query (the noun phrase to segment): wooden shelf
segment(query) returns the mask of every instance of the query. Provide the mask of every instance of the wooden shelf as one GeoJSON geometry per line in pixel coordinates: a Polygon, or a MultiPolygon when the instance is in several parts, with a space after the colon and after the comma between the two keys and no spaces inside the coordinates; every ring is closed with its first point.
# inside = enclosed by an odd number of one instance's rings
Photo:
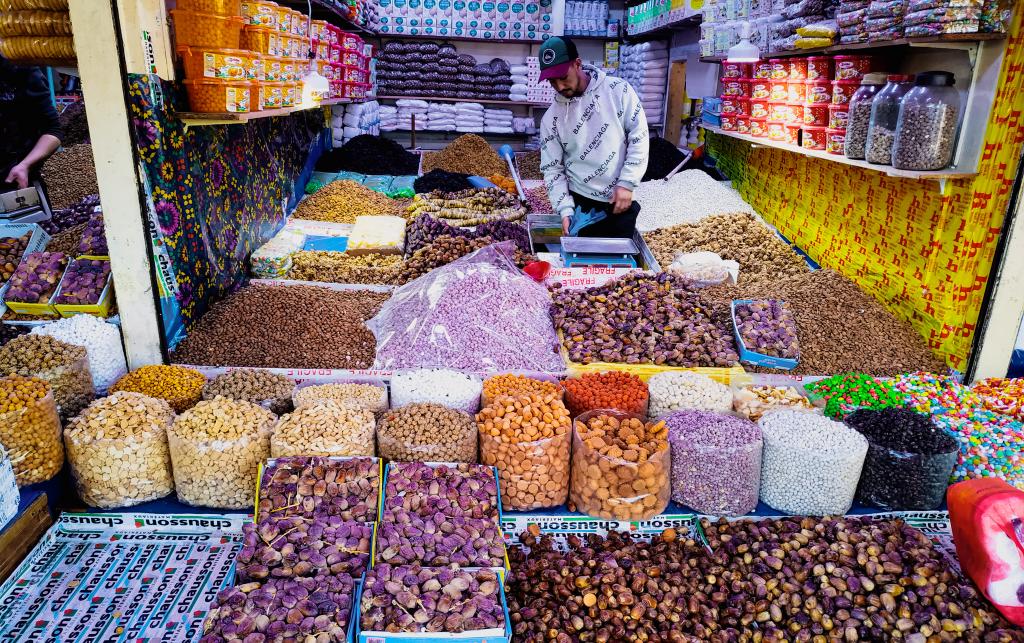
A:
{"type": "MultiPolygon", "coordinates": [[[[921,46],[951,44],[955,43],[967,46],[984,41],[1002,40],[1006,38],[1006,34],[998,33],[971,33],[967,34],[950,34],[934,36],[907,38],[893,40],[830,46],[826,47],[777,52],[766,54],[762,58],[788,57],[810,55],[825,53],[840,53],[870,49],[879,49],[903,46],[921,46]]],[[[701,62],[719,63],[726,59],[726,56],[700,57],[701,62]]]]}
{"type": "Polygon", "coordinates": [[[565,37],[575,41],[591,41],[614,42],[619,40],[619,37],[612,37],[605,35],[574,35],[566,34],[565,37]]]}
{"type": "Polygon", "coordinates": [[[526,101],[519,101],[488,99],[455,98],[424,96],[377,96],[377,100],[417,100],[441,102],[460,102],[517,106],[548,106],[544,103],[537,103],[526,101]]]}
{"type": "Polygon", "coordinates": [[[320,105],[310,106],[300,106],[241,113],[228,113],[177,112],[178,119],[190,126],[200,126],[243,123],[252,120],[286,115],[301,111],[320,108],[326,106],[356,102],[362,102],[349,99],[339,98],[321,101],[320,105]]]}
{"type": "Polygon", "coordinates": [[[531,45],[543,43],[542,39],[510,39],[488,38],[450,35],[422,34],[417,35],[374,32],[374,36],[381,39],[396,40],[424,40],[439,41],[462,42],[474,42],[497,43],[531,45]]]}
{"type": "Polygon", "coordinates": [[[940,180],[964,178],[977,175],[977,171],[959,170],[953,167],[934,171],[924,171],[902,170],[889,166],[873,164],[863,160],[849,159],[842,155],[832,154],[822,151],[812,150],[790,144],[770,140],[766,138],[758,138],[748,135],[730,131],[725,131],[718,127],[702,124],[702,128],[709,132],[742,140],[757,145],[780,149],[790,152],[882,173],[895,177],[920,180],[940,180]]]}
{"type": "MultiPolygon", "coordinates": [[[[332,0],[312,0],[314,19],[325,19],[344,29],[359,32],[366,35],[372,36],[377,34],[365,26],[352,22],[332,0]]],[[[278,0],[282,3],[305,14],[308,6],[306,0],[278,0]]]]}

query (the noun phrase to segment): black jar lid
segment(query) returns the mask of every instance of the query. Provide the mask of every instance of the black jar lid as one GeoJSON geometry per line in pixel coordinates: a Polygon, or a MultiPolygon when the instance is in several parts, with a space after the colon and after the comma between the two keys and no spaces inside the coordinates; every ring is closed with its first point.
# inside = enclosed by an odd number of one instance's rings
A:
{"type": "Polygon", "coordinates": [[[952,87],[955,83],[955,77],[953,73],[944,71],[928,71],[917,74],[915,81],[915,86],[952,87]]]}

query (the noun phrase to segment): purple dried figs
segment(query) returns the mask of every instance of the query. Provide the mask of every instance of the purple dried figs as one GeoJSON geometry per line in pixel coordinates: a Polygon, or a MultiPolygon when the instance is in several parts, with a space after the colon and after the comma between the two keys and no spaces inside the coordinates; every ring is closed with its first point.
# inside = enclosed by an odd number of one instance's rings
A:
{"type": "Polygon", "coordinates": [[[373,528],[364,523],[347,522],[336,516],[309,518],[297,516],[267,518],[257,523],[248,523],[243,526],[243,544],[236,561],[236,574],[239,582],[263,581],[269,578],[287,578],[318,575],[322,573],[345,574],[359,578],[368,566],[373,528]]]}
{"type": "Polygon", "coordinates": [[[346,521],[371,522],[376,521],[380,484],[379,459],[366,457],[337,460],[325,457],[281,457],[265,469],[261,480],[257,521],[270,516],[291,516],[318,517],[337,516],[346,521]]]}
{"type": "Polygon", "coordinates": [[[62,253],[34,252],[26,255],[11,277],[9,288],[5,300],[26,303],[48,303],[62,275],[67,262],[67,256],[62,253]]]}
{"type": "Polygon", "coordinates": [[[106,285],[110,272],[110,261],[104,260],[76,259],[71,263],[66,271],[55,302],[59,304],[88,305],[97,304],[106,285]]]}
{"type": "Polygon", "coordinates": [[[422,517],[403,509],[386,510],[378,527],[376,539],[376,562],[395,565],[408,564],[420,564],[430,566],[439,566],[455,564],[465,567],[502,567],[505,560],[505,546],[496,522],[490,518],[480,518],[429,516],[422,517]]]}
{"type": "Polygon", "coordinates": [[[104,222],[102,213],[98,212],[92,215],[85,227],[78,248],[79,255],[101,256],[105,256],[109,255],[107,243],[104,230],[104,222]]]}
{"type": "Polygon", "coordinates": [[[746,348],[751,351],[767,356],[790,359],[798,359],[799,353],[796,323],[788,303],[780,300],[753,300],[747,303],[737,303],[735,307],[736,326],[746,348]]]}
{"type": "Polygon", "coordinates": [[[497,484],[493,468],[482,465],[459,463],[430,466],[423,463],[390,463],[385,491],[384,511],[401,509],[422,517],[438,515],[452,517],[486,518],[497,519],[498,511],[497,484]]]}

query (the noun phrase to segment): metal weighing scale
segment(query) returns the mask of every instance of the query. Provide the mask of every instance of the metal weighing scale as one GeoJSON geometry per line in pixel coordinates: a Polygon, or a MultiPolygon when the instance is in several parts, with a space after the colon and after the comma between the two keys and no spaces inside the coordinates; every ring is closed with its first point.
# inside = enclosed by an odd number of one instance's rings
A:
{"type": "Polygon", "coordinates": [[[633,239],[623,238],[560,237],[562,259],[564,267],[593,266],[600,266],[614,268],[638,268],[636,257],[640,251],[633,239]]]}

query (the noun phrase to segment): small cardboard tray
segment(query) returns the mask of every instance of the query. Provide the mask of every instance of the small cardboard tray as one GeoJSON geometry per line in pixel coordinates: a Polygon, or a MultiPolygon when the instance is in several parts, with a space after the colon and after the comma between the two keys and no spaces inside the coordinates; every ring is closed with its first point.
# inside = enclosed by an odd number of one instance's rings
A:
{"type": "MultiPolygon", "coordinates": [[[[387,466],[384,468],[380,491],[378,511],[378,521],[385,511],[385,494],[388,475],[394,463],[389,462],[387,466]]],[[[497,496],[496,505],[498,515],[496,519],[500,525],[503,519],[500,489],[500,477],[497,467],[491,465],[491,469],[495,479],[497,496]]],[[[446,462],[424,462],[424,464],[432,468],[443,466],[456,466],[464,463],[446,462]]],[[[488,466],[479,464],[476,466],[488,466]]]]}
{"type": "Polygon", "coordinates": [[[108,317],[113,303],[113,273],[109,273],[104,287],[96,303],[92,304],[56,304],[57,300],[64,287],[64,281],[71,266],[74,262],[82,259],[87,260],[105,260],[109,262],[109,257],[91,256],[82,256],[74,259],[69,263],[51,299],[53,306],[60,316],[65,318],[80,314],[89,314],[104,318],[108,317]]]}
{"type": "Polygon", "coordinates": [[[744,299],[732,300],[731,307],[731,316],[736,344],[740,357],[740,361],[768,368],[775,368],[785,370],[790,370],[796,367],[798,363],[798,358],[783,358],[765,355],[748,349],[744,343],[738,328],[736,316],[736,309],[737,305],[753,303],[754,300],[744,299]]]}

